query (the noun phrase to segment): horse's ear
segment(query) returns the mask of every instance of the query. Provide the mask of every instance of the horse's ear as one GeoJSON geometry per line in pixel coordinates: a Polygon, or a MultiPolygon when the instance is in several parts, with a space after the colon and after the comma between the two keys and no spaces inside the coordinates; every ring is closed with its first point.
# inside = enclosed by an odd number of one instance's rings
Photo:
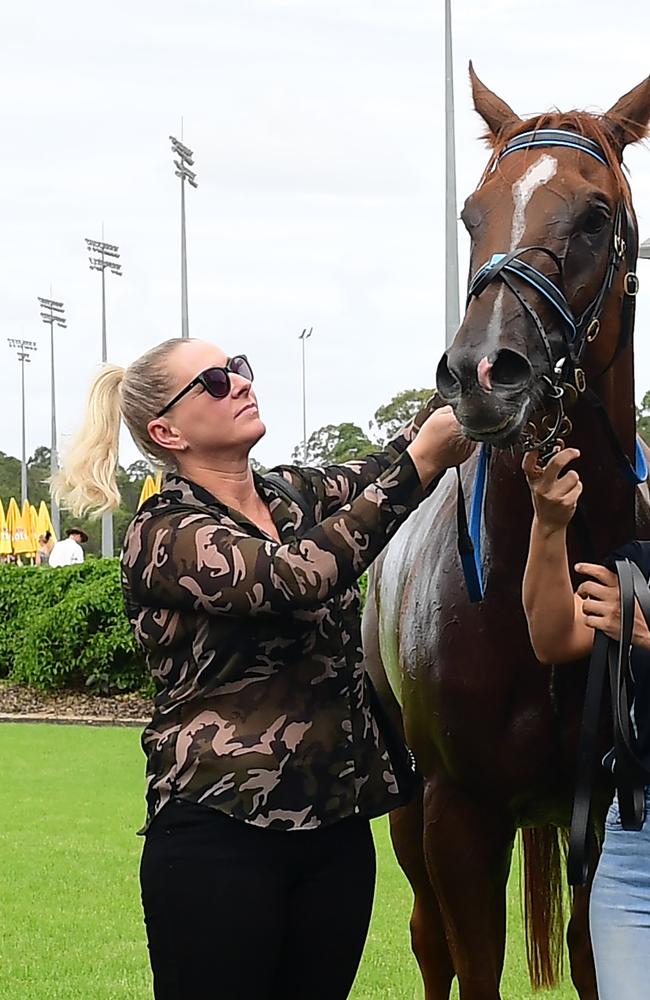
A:
{"type": "Polygon", "coordinates": [[[486,137],[493,146],[505,129],[522,121],[507,103],[486,87],[475,73],[471,60],[469,66],[469,72],[475,109],[489,127],[486,137]]]}
{"type": "Polygon", "coordinates": [[[603,122],[612,136],[613,142],[621,152],[626,145],[639,141],[647,134],[650,121],[650,76],[641,83],[622,97],[603,115],[603,122]]]}

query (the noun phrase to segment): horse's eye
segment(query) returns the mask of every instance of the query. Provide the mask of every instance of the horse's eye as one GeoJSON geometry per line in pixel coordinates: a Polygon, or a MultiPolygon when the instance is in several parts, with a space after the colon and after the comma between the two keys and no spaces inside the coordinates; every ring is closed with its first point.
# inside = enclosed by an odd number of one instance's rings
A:
{"type": "Polygon", "coordinates": [[[609,221],[609,215],[603,208],[593,208],[589,209],[581,224],[581,228],[583,232],[589,235],[595,235],[602,231],[609,221]]]}

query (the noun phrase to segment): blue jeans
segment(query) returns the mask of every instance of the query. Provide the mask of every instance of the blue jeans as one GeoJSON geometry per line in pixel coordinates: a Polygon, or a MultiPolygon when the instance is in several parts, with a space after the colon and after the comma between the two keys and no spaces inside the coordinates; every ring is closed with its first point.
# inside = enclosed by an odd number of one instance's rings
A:
{"type": "Polygon", "coordinates": [[[605,824],[605,840],[593,884],[590,903],[590,930],[595,962],[599,1000],[637,1000],[650,995],[650,787],[646,787],[646,820],[641,831],[624,831],[621,825],[618,802],[616,796],[609,809],[605,824]]]}

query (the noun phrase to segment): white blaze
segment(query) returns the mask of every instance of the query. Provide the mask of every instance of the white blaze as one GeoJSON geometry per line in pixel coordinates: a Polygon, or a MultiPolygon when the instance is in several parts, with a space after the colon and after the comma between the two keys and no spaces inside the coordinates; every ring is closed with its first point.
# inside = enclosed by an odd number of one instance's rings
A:
{"type": "MultiPolygon", "coordinates": [[[[548,154],[542,154],[514,184],[512,188],[514,208],[511,229],[510,252],[518,247],[526,228],[526,210],[535,191],[550,180],[557,172],[557,160],[548,154]]],[[[502,285],[497,295],[486,333],[485,351],[488,356],[498,343],[501,330],[505,286],[502,285]]]]}
{"type": "Polygon", "coordinates": [[[555,174],[557,170],[557,160],[548,154],[543,154],[536,162],[532,164],[513,186],[513,195],[514,209],[512,221],[510,251],[517,248],[524,234],[526,226],[526,209],[535,191],[541,186],[547,183],[555,174]]]}

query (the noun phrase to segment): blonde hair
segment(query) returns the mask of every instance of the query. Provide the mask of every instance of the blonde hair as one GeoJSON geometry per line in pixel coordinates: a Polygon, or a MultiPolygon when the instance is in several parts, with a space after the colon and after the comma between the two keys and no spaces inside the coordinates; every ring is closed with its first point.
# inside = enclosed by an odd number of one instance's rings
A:
{"type": "Polygon", "coordinates": [[[157,465],[173,467],[172,453],[152,440],[146,426],[168,402],[172,388],[172,376],[165,362],[177,346],[188,341],[178,337],[166,341],[147,352],[125,369],[116,365],[105,365],[91,384],[84,422],[65,456],[62,468],[52,479],[52,493],[57,502],[80,516],[87,513],[99,515],[117,508],[121,499],[116,480],[120,426],[122,418],[141,454],[157,465]]]}

